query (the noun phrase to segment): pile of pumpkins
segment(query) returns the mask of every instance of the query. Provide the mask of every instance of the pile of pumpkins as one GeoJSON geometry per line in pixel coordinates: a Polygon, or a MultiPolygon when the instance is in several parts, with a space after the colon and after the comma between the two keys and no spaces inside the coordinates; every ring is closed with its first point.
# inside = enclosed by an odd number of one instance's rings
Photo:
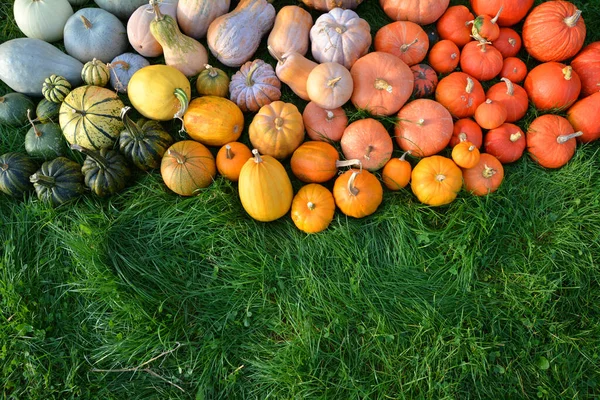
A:
{"type": "Polygon", "coordinates": [[[572,158],[578,142],[592,142],[600,136],[600,41],[583,48],[586,31],[582,13],[569,1],[547,1],[533,8],[533,0],[471,0],[471,6],[449,6],[449,0],[378,0],[383,10],[393,21],[372,34],[369,24],[354,11],[363,0],[301,0],[305,7],[288,5],[277,11],[268,0],[242,0],[230,11],[230,1],[198,0],[94,0],[102,8],[83,8],[74,13],[71,5],[81,5],[86,0],[15,0],[15,20],[27,38],[12,39],[0,45],[0,78],[16,92],[0,97],[0,120],[12,125],[32,124],[24,143],[28,154],[8,153],[0,157],[0,191],[19,197],[33,186],[41,199],[58,206],[89,189],[101,197],[113,194],[125,188],[132,166],[146,171],[158,168],[167,187],[179,195],[190,196],[210,185],[218,174],[237,183],[241,204],[253,219],[270,222],[290,213],[296,226],[307,233],[320,232],[330,224],[336,210],[357,219],[374,213],[382,202],[384,188],[397,191],[409,185],[419,201],[434,207],[452,202],[462,188],[478,196],[494,192],[504,179],[503,164],[516,162],[526,150],[533,159],[545,168],[560,168],[572,158]],[[188,139],[176,141],[159,122],[179,119],[188,139]],[[531,103],[541,113],[524,132],[516,123],[526,115],[531,103]],[[302,112],[293,104],[281,100],[283,84],[307,105],[302,112]],[[67,145],[87,155],[82,166],[65,157],[67,145]],[[540,63],[530,71],[518,55],[522,47],[540,63]],[[350,105],[370,116],[349,123],[345,110],[350,105]],[[252,59],[264,39],[273,60],[252,59]],[[208,65],[208,51],[223,65],[238,70],[230,76],[220,67],[208,65]],[[144,118],[134,121],[118,93],[123,95],[144,118]],[[284,162],[303,185],[295,195],[284,162]],[[252,118],[246,134],[252,148],[241,142],[245,118],[252,118]],[[33,101],[27,96],[43,96],[32,119],[33,101]],[[47,43],[63,39],[66,54],[47,43]],[[164,64],[150,64],[145,57],[163,57],[164,64]],[[381,121],[394,120],[393,137],[381,121]],[[195,78],[195,88],[200,97],[193,99],[190,78],[195,78]],[[393,157],[394,143],[403,151],[399,158],[393,157]],[[499,80],[486,90],[481,82],[499,80]],[[520,34],[512,26],[524,20],[520,34]],[[434,24],[436,29],[427,33],[423,26],[434,24]],[[450,157],[439,154],[451,146],[450,157]],[[34,160],[44,161],[39,169],[34,160]]]}

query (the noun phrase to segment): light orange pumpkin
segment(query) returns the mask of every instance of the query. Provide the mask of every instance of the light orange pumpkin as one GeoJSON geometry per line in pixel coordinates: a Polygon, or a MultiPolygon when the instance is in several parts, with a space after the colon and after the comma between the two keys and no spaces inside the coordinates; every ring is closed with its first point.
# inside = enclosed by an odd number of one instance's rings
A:
{"type": "Polygon", "coordinates": [[[330,224],[333,219],[335,212],[335,201],[331,192],[323,186],[315,183],[311,183],[301,187],[297,194],[294,196],[291,208],[291,218],[297,228],[306,233],[317,233],[326,229],[330,224]]]}
{"type": "Polygon", "coordinates": [[[462,173],[460,168],[451,159],[438,155],[422,158],[413,169],[411,177],[411,189],[420,202],[432,206],[440,206],[451,203],[456,197],[462,186],[462,173]]]}
{"type": "Polygon", "coordinates": [[[262,107],[254,117],[248,129],[250,142],[261,154],[269,155],[277,159],[282,159],[286,158],[292,154],[304,140],[304,127],[302,115],[294,104],[281,101],[275,101],[262,107]]]}
{"type": "Polygon", "coordinates": [[[507,116],[507,110],[503,103],[492,100],[488,98],[487,100],[478,106],[474,115],[475,121],[484,129],[494,129],[505,123],[507,116]]]}
{"type": "Polygon", "coordinates": [[[342,152],[347,159],[358,159],[362,162],[362,167],[370,171],[376,171],[382,168],[391,157],[393,149],[393,143],[389,134],[381,122],[372,118],[367,118],[355,121],[348,125],[340,141],[342,152]]]}
{"type": "Polygon", "coordinates": [[[271,55],[276,58],[280,55],[286,54],[290,52],[295,52],[305,56],[309,48],[310,30],[313,25],[313,20],[311,14],[301,7],[294,5],[289,5],[281,8],[278,12],[275,19],[274,25],[269,34],[267,41],[268,48],[271,55]]]}
{"type": "Polygon", "coordinates": [[[248,159],[252,157],[252,154],[249,148],[244,144],[240,142],[230,142],[220,148],[216,157],[216,166],[219,173],[227,179],[234,182],[238,181],[241,169],[248,159]]]}
{"type": "Polygon", "coordinates": [[[204,144],[210,146],[222,146],[227,143],[235,141],[241,136],[244,126],[244,117],[242,112],[236,104],[226,98],[217,96],[202,96],[191,101],[183,118],[186,131],[191,138],[204,144]]]}
{"type": "Polygon", "coordinates": [[[452,160],[461,168],[471,168],[477,165],[479,161],[480,157],[480,153],[478,148],[472,143],[466,140],[466,138],[453,147],[451,155],[452,160]]]}
{"type": "Polygon", "coordinates": [[[597,92],[578,101],[568,110],[567,115],[568,120],[576,131],[582,131],[583,133],[578,139],[578,141],[586,143],[600,139],[600,92],[597,92]]]}
{"type": "Polygon", "coordinates": [[[567,119],[558,115],[552,114],[546,114],[536,118],[529,126],[526,136],[528,152],[532,159],[545,168],[559,168],[565,165],[574,155],[576,148],[576,138],[584,134],[580,131],[576,132],[567,119]]]}
{"type": "Polygon", "coordinates": [[[426,25],[431,24],[439,19],[447,9],[449,4],[449,0],[379,0],[380,5],[388,17],[395,21],[406,20],[414,22],[420,25],[426,25]]]}
{"type": "Polygon", "coordinates": [[[331,141],[336,142],[340,140],[344,131],[348,124],[348,118],[344,110],[340,107],[332,109],[325,109],[313,102],[309,102],[306,106],[303,112],[303,120],[307,135],[311,140],[320,141],[331,141]]]}
{"type": "Polygon", "coordinates": [[[381,176],[384,184],[387,188],[393,191],[396,191],[407,186],[411,178],[412,166],[406,159],[406,155],[411,153],[409,151],[405,151],[400,158],[392,158],[387,162],[383,168],[381,176]]]}
{"type": "Polygon", "coordinates": [[[202,144],[198,142],[190,140],[185,140],[174,143],[165,153],[161,162],[161,175],[167,187],[174,192],[182,196],[191,196],[197,193],[198,190],[209,186],[213,181],[216,174],[216,166],[214,157],[208,148],[202,144]]]}
{"type": "Polygon", "coordinates": [[[481,153],[478,164],[471,168],[464,168],[462,171],[465,189],[475,195],[480,196],[484,196],[496,191],[502,182],[504,177],[504,170],[502,165],[496,157],[486,153],[481,153]]]}
{"type": "Polygon", "coordinates": [[[327,142],[319,141],[307,141],[300,145],[294,152],[290,160],[290,166],[293,173],[297,178],[304,182],[313,183],[320,183],[325,182],[333,178],[337,173],[339,162],[339,155],[337,149],[327,142]]]}
{"type": "Polygon", "coordinates": [[[325,109],[332,109],[340,107],[346,103],[351,98],[354,87],[353,79],[349,70],[341,64],[334,62],[327,62],[318,65],[311,71],[307,79],[307,91],[310,101],[325,109]]]}
{"type": "Polygon", "coordinates": [[[383,188],[376,176],[364,169],[351,169],[338,176],[334,183],[333,192],[336,205],[345,215],[356,218],[362,218],[372,214],[377,210],[383,199],[383,188]]]}
{"type": "Polygon", "coordinates": [[[424,60],[429,48],[429,40],[427,35],[421,26],[409,21],[397,21],[389,24],[385,25],[377,31],[374,40],[374,47],[376,52],[384,52],[392,54],[396,56],[409,66],[417,64],[424,60]]]}

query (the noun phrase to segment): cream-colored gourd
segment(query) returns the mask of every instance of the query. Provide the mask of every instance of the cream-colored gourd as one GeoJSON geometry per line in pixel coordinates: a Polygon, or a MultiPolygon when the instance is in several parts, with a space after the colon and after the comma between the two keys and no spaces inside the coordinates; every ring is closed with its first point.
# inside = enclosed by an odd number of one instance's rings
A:
{"type": "Polygon", "coordinates": [[[15,21],[20,30],[28,37],[40,39],[49,42],[54,42],[62,39],[64,26],[69,18],[73,13],[72,5],[66,0],[15,0],[13,7],[15,21]]]}

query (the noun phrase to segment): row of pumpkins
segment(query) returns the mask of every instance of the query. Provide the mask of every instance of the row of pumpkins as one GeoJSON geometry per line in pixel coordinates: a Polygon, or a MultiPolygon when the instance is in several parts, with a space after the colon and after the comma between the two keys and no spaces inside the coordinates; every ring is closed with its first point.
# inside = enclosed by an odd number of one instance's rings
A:
{"type": "MultiPolygon", "coordinates": [[[[242,206],[255,220],[273,221],[292,211],[292,220],[306,233],[326,229],[337,208],[356,219],[374,213],[382,201],[383,188],[374,171],[380,171],[381,180],[389,190],[399,190],[409,184],[419,200],[434,207],[450,203],[462,187],[479,196],[496,191],[504,176],[502,164],[517,161],[526,148],[533,159],[548,169],[561,167],[574,155],[577,140],[587,142],[600,138],[600,124],[588,116],[600,113],[599,64],[588,61],[599,57],[600,47],[596,42],[580,53],[586,33],[581,12],[567,1],[549,1],[535,8],[525,19],[522,38],[509,26],[524,18],[533,1],[471,1],[479,16],[475,18],[467,7],[422,1],[428,7],[415,14],[413,8],[402,10],[402,1],[380,1],[385,12],[396,21],[381,28],[372,39],[368,23],[351,10],[306,0],[307,5],[326,11],[313,23],[311,14],[299,6],[285,6],[277,13],[266,0],[243,0],[229,13],[229,2],[194,1],[198,8],[187,16],[206,19],[201,26],[180,21],[179,5],[191,3],[166,4],[150,0],[150,6],[139,6],[127,23],[128,42],[139,54],[104,51],[88,42],[85,54],[68,51],[67,28],[74,15],[89,30],[96,22],[88,12],[107,12],[101,9],[82,9],[66,19],[63,31],[66,50],[80,62],[39,39],[15,39],[0,45],[0,62],[22,71],[36,63],[38,75],[52,71],[37,88],[35,76],[15,76],[0,67],[0,76],[14,91],[46,97],[37,105],[37,120],[47,122],[37,126],[28,114],[34,104],[21,93],[3,96],[0,106],[11,103],[12,123],[18,126],[28,119],[33,126],[26,136],[26,151],[35,158],[46,160],[40,169],[25,155],[11,152],[0,157],[0,190],[17,196],[33,184],[40,197],[58,205],[83,192],[83,183],[100,196],[111,195],[126,186],[130,163],[143,170],[160,167],[165,184],[179,195],[190,196],[213,181],[217,171],[227,179],[237,181],[242,206]],[[539,111],[568,110],[568,119],[555,114],[544,114],[532,122],[525,134],[515,123],[527,113],[530,100],[539,111]],[[210,50],[222,64],[240,69],[230,78],[223,70],[207,65],[207,52],[197,39],[206,35],[210,50]],[[179,118],[190,139],[176,142],[159,122],[179,118]],[[281,101],[281,82],[308,103],[302,114],[294,104],[281,101]],[[267,32],[268,51],[277,61],[276,69],[261,59],[250,60],[267,32]],[[349,102],[374,116],[349,123],[342,106],[349,102]],[[110,83],[117,92],[126,93],[133,107],[145,117],[135,123],[117,93],[103,87],[110,83]],[[528,73],[525,64],[516,57],[522,44],[541,64],[528,73]],[[87,154],[83,167],[64,157],[65,137],[73,150],[87,154]],[[288,159],[292,173],[305,184],[294,197],[291,181],[281,161],[288,159]],[[244,113],[254,113],[247,134],[253,150],[238,141],[244,128],[244,113]],[[419,24],[435,23],[442,40],[432,42],[419,24]],[[378,117],[396,117],[392,139],[378,117]],[[141,55],[152,57],[163,54],[166,65],[150,65],[141,55]],[[196,88],[201,97],[191,100],[190,76],[197,76],[196,88]],[[405,153],[399,158],[392,158],[393,138],[405,153]],[[181,32],[178,26],[199,28],[192,38],[181,32]],[[485,92],[480,82],[502,77],[485,92]],[[28,52],[42,49],[43,65],[28,52]],[[451,158],[437,155],[450,144],[451,158]],[[338,141],[346,161],[341,161],[334,143],[338,141]],[[407,154],[420,158],[413,170],[407,154]],[[321,184],[335,179],[332,192],[321,184]],[[216,159],[207,146],[220,147],[216,159]],[[577,55],[569,66],[559,63],[577,55]],[[59,125],[50,121],[59,114],[59,125]],[[305,57],[310,46],[313,59],[305,57]],[[338,168],[353,167],[341,174],[338,168]]],[[[361,1],[344,3],[353,8],[361,1]]]]}

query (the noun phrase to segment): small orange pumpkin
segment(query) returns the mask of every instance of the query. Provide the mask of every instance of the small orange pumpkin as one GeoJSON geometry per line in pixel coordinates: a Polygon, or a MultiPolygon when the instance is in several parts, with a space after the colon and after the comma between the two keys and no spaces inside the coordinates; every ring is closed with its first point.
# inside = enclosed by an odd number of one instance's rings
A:
{"type": "Polygon", "coordinates": [[[574,155],[576,148],[576,138],[583,135],[582,131],[575,132],[568,120],[563,117],[552,114],[547,114],[536,118],[530,125],[526,134],[527,146],[528,151],[533,160],[545,168],[559,168],[566,164],[574,155]]]}
{"type": "Polygon", "coordinates": [[[513,82],[522,82],[528,74],[527,66],[522,60],[516,57],[508,57],[503,60],[503,65],[499,75],[500,78],[506,78],[513,82]]]}
{"type": "Polygon", "coordinates": [[[241,169],[248,159],[252,157],[252,154],[249,148],[244,144],[240,142],[231,142],[221,147],[221,148],[218,152],[216,158],[216,166],[219,173],[227,179],[231,181],[237,182],[239,178],[239,174],[241,169]]]}
{"type": "Polygon", "coordinates": [[[507,110],[503,103],[491,100],[489,98],[477,107],[474,117],[476,122],[484,129],[494,129],[505,123],[507,116],[507,110]]]}
{"type": "Polygon", "coordinates": [[[333,219],[335,211],[335,201],[331,192],[323,186],[315,183],[311,183],[301,187],[297,194],[294,196],[291,208],[291,218],[297,228],[306,233],[317,233],[326,229],[330,224],[333,219]]]}
{"type": "Polygon", "coordinates": [[[161,175],[168,188],[174,192],[182,196],[193,196],[199,189],[207,187],[212,183],[216,173],[216,166],[214,157],[208,148],[202,144],[198,142],[190,140],[185,140],[174,143],[165,153],[161,162],[161,175]]]}
{"type": "Polygon", "coordinates": [[[447,204],[453,201],[456,197],[462,186],[462,173],[460,168],[451,159],[438,155],[422,158],[412,171],[411,180],[411,187],[413,192],[422,203],[432,206],[439,206],[447,204]]]}
{"type": "Polygon", "coordinates": [[[453,42],[449,40],[441,40],[434,44],[431,48],[428,55],[429,65],[437,72],[441,74],[446,74],[455,70],[460,62],[460,51],[457,45],[453,42]]]}
{"type": "Polygon", "coordinates": [[[407,186],[411,178],[412,166],[406,159],[406,155],[411,153],[409,151],[405,151],[400,158],[392,158],[386,163],[382,171],[382,180],[385,186],[392,191],[396,191],[407,186]]]}
{"type": "Polygon", "coordinates": [[[520,36],[514,29],[507,27],[501,27],[499,31],[499,35],[497,39],[493,43],[494,47],[501,53],[504,58],[512,57],[516,57],[520,50],[522,45],[522,41],[520,36]]]}
{"type": "Polygon", "coordinates": [[[502,164],[511,163],[518,160],[522,155],[526,146],[526,142],[525,135],[519,127],[510,123],[505,123],[500,126],[487,132],[484,142],[486,153],[495,156],[502,164]]]}
{"type": "Polygon", "coordinates": [[[281,101],[275,101],[271,103],[263,106],[254,117],[248,129],[250,142],[261,154],[270,155],[278,159],[283,159],[292,154],[304,139],[304,126],[302,116],[294,104],[281,101]]]}
{"type": "Polygon", "coordinates": [[[327,142],[319,141],[306,141],[294,151],[290,161],[291,169],[294,175],[303,182],[316,183],[326,182],[334,177],[337,173],[339,158],[339,154],[336,148],[327,142]]]}
{"type": "Polygon", "coordinates": [[[481,153],[479,161],[473,168],[467,168],[462,170],[465,188],[468,191],[478,196],[483,196],[496,191],[503,180],[504,174],[503,166],[497,158],[487,153],[481,153]]]}
{"type": "Polygon", "coordinates": [[[331,141],[336,142],[340,140],[344,131],[348,124],[348,119],[344,110],[340,107],[332,109],[325,109],[313,102],[309,102],[306,106],[303,112],[303,120],[307,135],[313,140],[322,141],[331,141]]]}
{"type": "Polygon", "coordinates": [[[383,189],[380,182],[373,174],[366,170],[362,169],[351,169],[338,176],[334,184],[333,193],[336,205],[345,215],[356,218],[361,218],[372,214],[377,210],[383,199],[383,189]]]}
{"type": "Polygon", "coordinates": [[[372,118],[367,118],[355,121],[346,128],[340,142],[343,154],[348,159],[358,159],[362,162],[362,167],[370,171],[375,171],[381,169],[390,158],[393,150],[393,142],[389,134],[381,122],[372,118]]]}
{"type": "Polygon", "coordinates": [[[451,155],[452,159],[459,167],[464,168],[471,168],[475,166],[479,161],[480,157],[480,153],[478,148],[474,144],[470,142],[465,139],[453,147],[451,155]]]}

